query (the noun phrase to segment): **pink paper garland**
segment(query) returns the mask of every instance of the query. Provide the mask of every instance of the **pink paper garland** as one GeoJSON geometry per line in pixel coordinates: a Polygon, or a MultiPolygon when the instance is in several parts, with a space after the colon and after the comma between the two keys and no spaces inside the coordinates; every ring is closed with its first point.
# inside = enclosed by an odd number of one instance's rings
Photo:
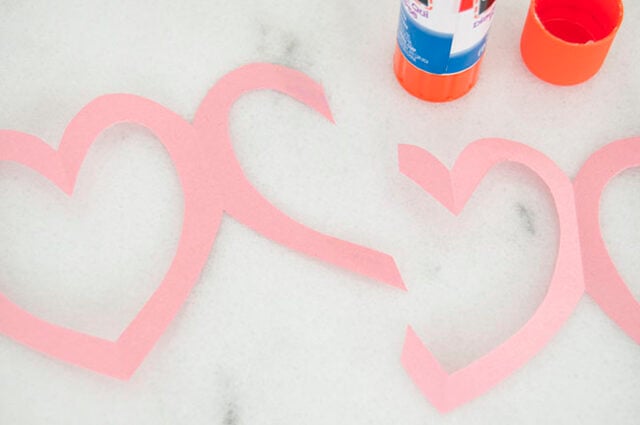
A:
{"type": "MultiPolygon", "coordinates": [[[[0,130],[0,160],[20,163],[44,176],[68,195],[72,195],[78,173],[90,146],[101,132],[120,121],[137,123],[151,130],[165,147],[175,166],[184,195],[185,212],[178,249],[162,282],[138,314],[116,341],[110,341],[62,327],[35,317],[0,294],[0,333],[51,357],[113,377],[127,379],[134,373],[178,312],[198,279],[211,250],[224,211],[264,236],[292,249],[400,289],[406,289],[393,259],[388,255],[319,233],[291,219],[268,202],[247,180],[235,156],[229,134],[228,117],[233,104],[243,93],[264,89],[277,90],[302,102],[333,121],[322,87],[301,72],[271,64],[251,64],[227,74],[211,89],[198,109],[193,125],[159,104],[137,96],[123,94],[102,96],[85,106],[69,124],[56,152],[37,137],[11,130],[0,130]]],[[[524,365],[552,339],[572,313],[586,288],[607,314],[636,341],[640,344],[640,307],[618,273],[602,240],[598,219],[601,194],[610,179],[627,168],[640,166],[640,138],[617,141],[598,151],[584,164],[573,186],[565,174],[543,154],[522,144],[498,139],[476,141],[464,150],[451,172],[427,151],[408,145],[399,146],[400,169],[455,214],[459,213],[486,173],[496,164],[506,161],[518,162],[530,168],[544,181],[553,196],[560,225],[558,256],[547,295],[530,320],[516,333],[489,353],[457,372],[447,373],[409,326],[401,359],[406,371],[422,392],[441,412],[449,411],[483,394],[524,365]]]]}

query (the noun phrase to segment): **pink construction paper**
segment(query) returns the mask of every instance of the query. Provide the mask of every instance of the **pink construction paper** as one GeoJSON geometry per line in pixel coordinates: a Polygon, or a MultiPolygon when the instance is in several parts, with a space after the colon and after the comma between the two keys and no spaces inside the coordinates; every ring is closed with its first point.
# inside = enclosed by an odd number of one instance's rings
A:
{"type": "Polygon", "coordinates": [[[405,370],[426,398],[441,412],[450,411],[488,391],[528,362],[552,339],[573,312],[584,291],[579,240],[572,184],[568,177],[549,159],[539,152],[522,144],[499,139],[485,139],[473,143],[464,150],[450,171],[430,153],[418,147],[407,145],[399,145],[399,163],[401,172],[411,178],[453,213],[458,215],[487,172],[497,164],[507,161],[525,165],[539,176],[549,189],[554,200],[559,224],[558,253],[552,278],[545,298],[534,314],[519,331],[487,354],[456,372],[447,373],[409,325],[407,330],[401,360],[405,370]]]}
{"type": "Polygon", "coordinates": [[[224,190],[224,210],[237,220],[274,241],[298,251],[401,289],[405,288],[393,257],[319,233],[291,219],[265,199],[251,184],[245,176],[233,150],[229,128],[229,117],[232,106],[242,95],[255,90],[275,90],[292,97],[312,108],[333,123],[332,116],[322,87],[303,73],[282,66],[270,64],[253,64],[241,68],[225,76],[210,90],[197,111],[193,125],[199,131],[202,150],[211,170],[214,174],[212,190],[224,190]]]}
{"type": "Polygon", "coordinates": [[[631,138],[614,142],[597,151],[586,161],[575,180],[575,192],[582,248],[586,291],[601,307],[631,338],[640,344],[640,303],[636,300],[618,272],[616,267],[612,261],[601,234],[599,218],[601,194],[612,178],[629,168],[640,166],[640,138],[631,138]]]}
{"type": "Polygon", "coordinates": [[[58,326],[33,316],[0,294],[0,332],[33,349],[72,364],[121,379],[128,379],[143,360],[179,310],[199,276],[208,256],[222,216],[222,195],[206,189],[201,180],[206,175],[197,147],[198,141],[196,129],[173,112],[149,100],[131,95],[107,95],[93,101],[83,108],[69,124],[57,152],[35,136],[13,131],[0,131],[0,160],[17,162],[43,175],[68,195],[72,195],[79,170],[92,143],[104,129],[123,121],[139,123],[153,132],[167,150],[175,166],[184,194],[184,215],[181,235],[175,256],[169,269],[160,285],[141,310],[116,341],[110,341],[58,326]]]}
{"type": "Polygon", "coordinates": [[[275,89],[290,95],[331,118],[328,106],[320,86],[304,74],[277,65],[253,64],[236,70],[221,80],[210,92],[199,109],[193,126],[171,111],[147,99],[127,94],[102,96],[85,106],[69,124],[56,152],[37,137],[11,130],[0,131],[0,161],[15,161],[41,174],[66,193],[72,195],[78,172],[93,141],[105,129],[119,122],[136,122],[152,131],[166,148],[176,168],[184,195],[184,214],[182,232],[176,254],[162,282],[138,314],[116,341],[110,341],[62,327],[37,318],[0,294],[0,332],[33,349],[66,362],[117,378],[128,379],[142,362],[180,309],[197,280],[208,257],[225,210],[242,222],[275,241],[317,258],[400,288],[404,288],[398,270],[390,256],[316,232],[290,219],[266,201],[245,178],[234,155],[228,133],[229,108],[241,94],[255,89],[275,89]]]}

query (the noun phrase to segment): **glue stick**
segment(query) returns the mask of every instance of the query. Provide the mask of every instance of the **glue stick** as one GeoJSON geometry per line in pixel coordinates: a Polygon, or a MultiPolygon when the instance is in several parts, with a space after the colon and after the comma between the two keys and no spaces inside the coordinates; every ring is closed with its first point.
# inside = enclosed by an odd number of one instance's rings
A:
{"type": "Polygon", "coordinates": [[[401,7],[396,50],[394,58],[394,71],[399,82],[408,92],[417,97],[428,101],[439,102],[449,101],[463,96],[474,86],[477,80],[489,30],[494,13],[494,0],[401,0],[401,7]]]}

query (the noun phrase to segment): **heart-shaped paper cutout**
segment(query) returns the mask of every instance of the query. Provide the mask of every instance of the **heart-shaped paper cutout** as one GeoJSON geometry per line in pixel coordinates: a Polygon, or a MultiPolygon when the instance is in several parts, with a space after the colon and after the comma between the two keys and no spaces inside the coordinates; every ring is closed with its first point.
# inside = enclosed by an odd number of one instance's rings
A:
{"type": "Polygon", "coordinates": [[[600,202],[603,191],[612,178],[630,168],[640,166],[640,138],[632,138],[614,142],[595,152],[585,163],[578,174],[574,183],[583,258],[585,283],[587,292],[600,306],[606,314],[610,317],[633,339],[640,344],[640,303],[631,292],[618,272],[611,258],[602,236],[600,224],[600,202]]]}
{"type": "Polygon", "coordinates": [[[215,85],[199,109],[193,126],[169,110],[144,98],[131,95],[108,95],[95,100],[81,110],[68,126],[57,152],[36,137],[14,131],[0,131],[0,161],[16,161],[43,175],[68,194],[72,193],[78,172],[93,141],[103,130],[119,122],[136,122],[150,129],[165,146],[177,170],[184,194],[185,205],[182,232],[177,251],[170,268],[160,285],[138,314],[116,341],[110,341],[61,327],[35,317],[0,294],[0,332],[36,350],[70,363],[121,379],[128,379],[142,362],[179,310],[199,276],[211,250],[224,210],[264,235],[289,247],[325,261],[403,289],[402,281],[393,259],[388,255],[316,232],[292,220],[270,204],[247,181],[234,154],[228,134],[228,114],[232,105],[242,93],[257,89],[274,89],[290,95],[331,118],[329,109],[321,87],[304,74],[281,66],[266,64],[251,64],[232,72],[215,85]]]}
{"type": "Polygon", "coordinates": [[[0,332],[36,350],[70,363],[121,379],[128,379],[143,360],[179,310],[196,281],[207,259],[222,216],[222,198],[203,191],[202,179],[207,175],[197,148],[197,133],[191,125],[169,110],[149,100],[131,95],[109,95],[98,98],[83,108],[69,124],[63,136],[59,149],[55,151],[36,137],[13,131],[0,131],[0,160],[17,162],[41,174],[69,195],[73,192],[78,172],[93,141],[105,129],[119,122],[136,122],[151,130],[165,147],[175,166],[184,194],[184,215],[181,235],[175,256],[169,269],[158,288],[116,341],[111,341],[61,327],[37,318],[0,295],[0,332]]]}
{"type": "Polygon", "coordinates": [[[229,117],[232,106],[243,94],[253,91],[266,89],[275,90],[288,95],[309,106],[333,122],[333,118],[322,87],[304,74],[282,66],[270,64],[253,64],[239,69],[223,77],[209,92],[198,109],[193,124],[200,133],[204,155],[210,162],[210,166],[216,174],[214,182],[225,190],[225,211],[239,221],[270,239],[295,250],[401,289],[405,289],[401,276],[392,257],[315,231],[291,219],[266,200],[251,184],[245,176],[233,150],[229,129],[229,117]]]}
{"type": "Polygon", "coordinates": [[[450,171],[430,153],[418,147],[407,145],[399,145],[399,162],[401,172],[411,178],[453,213],[459,214],[483,177],[492,167],[502,162],[514,162],[526,166],[539,176],[550,191],[555,203],[559,224],[558,252],[553,275],[545,298],[527,323],[507,340],[487,354],[454,373],[447,373],[435,357],[422,342],[412,328],[408,327],[401,361],[406,371],[421,391],[439,411],[448,412],[486,392],[524,365],[546,345],[559,330],[573,312],[584,291],[578,234],[572,184],[566,175],[549,159],[539,152],[525,145],[500,139],[485,139],[473,143],[464,150],[450,171]]]}

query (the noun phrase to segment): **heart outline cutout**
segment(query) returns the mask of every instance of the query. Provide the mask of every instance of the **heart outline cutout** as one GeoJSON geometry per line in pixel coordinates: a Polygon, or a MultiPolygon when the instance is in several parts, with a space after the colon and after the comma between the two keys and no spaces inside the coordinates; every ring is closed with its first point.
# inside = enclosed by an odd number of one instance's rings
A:
{"type": "Polygon", "coordinates": [[[395,261],[391,256],[320,233],[292,219],[270,203],[247,179],[233,149],[229,126],[231,109],[235,103],[242,95],[258,90],[274,90],[297,100],[319,113],[332,123],[335,123],[322,86],[301,72],[279,65],[264,63],[258,63],[242,67],[224,76],[207,94],[197,110],[193,124],[200,134],[201,146],[204,156],[214,160],[215,181],[224,182],[221,186],[226,190],[224,210],[227,214],[263,236],[289,248],[402,290],[406,290],[395,261]]]}
{"type": "Polygon", "coordinates": [[[221,199],[208,199],[197,183],[204,174],[197,150],[197,132],[178,115],[158,104],[138,96],[122,94],[101,96],[89,103],[71,120],[64,133],[58,150],[54,150],[37,137],[11,130],[0,130],[0,160],[17,162],[42,175],[68,195],[72,195],[77,177],[89,149],[99,134],[113,125],[124,122],[137,123],[150,130],[164,146],[173,163],[182,187],[184,204],[182,231],[174,258],[161,283],[136,316],[127,326],[115,342],[62,327],[36,317],[0,294],[0,332],[35,350],[66,362],[106,375],[125,380],[130,378],[180,309],[205,264],[222,217],[221,199]]]}
{"type": "Polygon", "coordinates": [[[583,259],[586,291],[597,303],[604,312],[628,335],[640,345],[640,302],[635,298],[614,264],[602,236],[600,221],[600,205],[602,193],[612,179],[627,169],[640,166],[640,138],[629,138],[610,143],[592,154],[583,165],[574,181],[574,185],[583,259]]]}
{"type": "Polygon", "coordinates": [[[566,175],[549,159],[541,153],[523,144],[501,139],[481,139],[467,146],[459,156],[451,171],[430,153],[418,147],[409,145],[399,145],[398,150],[400,171],[413,180],[455,215],[459,214],[487,172],[497,164],[508,161],[522,164],[538,175],[549,189],[554,200],[559,224],[558,252],[553,274],[545,297],[532,316],[515,334],[486,354],[465,367],[452,373],[447,372],[420,339],[410,325],[407,329],[401,359],[405,371],[427,399],[442,413],[451,411],[485,393],[530,361],[552,338],[561,328],[571,315],[584,293],[584,285],[579,245],[578,232],[572,183],[566,175]]]}

